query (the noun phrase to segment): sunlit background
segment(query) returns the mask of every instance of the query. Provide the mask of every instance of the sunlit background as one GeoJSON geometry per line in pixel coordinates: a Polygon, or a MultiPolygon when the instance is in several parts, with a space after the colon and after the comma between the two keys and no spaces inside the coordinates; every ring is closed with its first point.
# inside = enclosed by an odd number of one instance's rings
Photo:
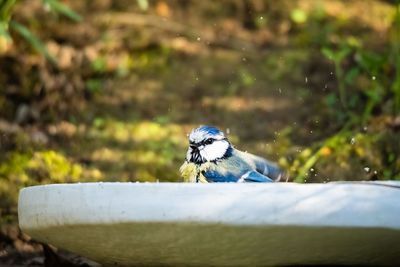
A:
{"type": "MultiPolygon", "coordinates": [[[[0,7],[0,224],[16,223],[16,205],[19,188],[33,185],[53,183],[99,181],[181,182],[179,167],[183,162],[188,144],[187,133],[200,125],[216,126],[225,132],[237,148],[268,158],[288,170],[291,182],[325,182],[341,180],[373,180],[400,179],[400,17],[395,1],[362,0],[346,1],[335,0],[231,1],[158,1],[96,0],[90,1],[28,0],[24,1],[2,0],[0,7]]],[[[2,235],[7,236],[9,230],[4,230],[2,235]]]]}

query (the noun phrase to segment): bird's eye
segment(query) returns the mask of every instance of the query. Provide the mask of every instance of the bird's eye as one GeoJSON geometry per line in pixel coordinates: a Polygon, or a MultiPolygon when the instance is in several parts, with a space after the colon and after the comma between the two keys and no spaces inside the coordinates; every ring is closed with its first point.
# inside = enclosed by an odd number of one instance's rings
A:
{"type": "Polygon", "coordinates": [[[207,144],[211,144],[215,141],[211,138],[210,138],[206,140],[205,143],[205,144],[209,145],[207,144]]]}

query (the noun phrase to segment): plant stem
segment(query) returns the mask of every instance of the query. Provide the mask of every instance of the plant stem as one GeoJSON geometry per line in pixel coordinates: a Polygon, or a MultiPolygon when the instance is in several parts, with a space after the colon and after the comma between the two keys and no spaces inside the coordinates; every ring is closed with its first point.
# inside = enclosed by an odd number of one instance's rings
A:
{"type": "Polygon", "coordinates": [[[0,21],[7,22],[8,22],[12,14],[12,9],[14,6],[16,2],[16,0],[2,0],[4,1],[0,1],[0,21]]]}
{"type": "Polygon", "coordinates": [[[347,110],[346,92],[343,74],[343,70],[341,66],[341,61],[339,60],[335,60],[335,70],[338,83],[339,91],[339,95],[341,103],[344,109],[347,110]]]}
{"type": "Polygon", "coordinates": [[[333,136],[323,141],[316,152],[310,157],[308,159],[299,171],[298,174],[294,180],[294,182],[300,183],[304,183],[305,177],[310,168],[315,165],[316,162],[318,161],[322,154],[323,149],[326,147],[330,147],[336,140],[338,138],[342,135],[346,134],[353,124],[357,123],[358,119],[358,117],[356,116],[352,116],[347,123],[343,126],[341,130],[333,136]]]}

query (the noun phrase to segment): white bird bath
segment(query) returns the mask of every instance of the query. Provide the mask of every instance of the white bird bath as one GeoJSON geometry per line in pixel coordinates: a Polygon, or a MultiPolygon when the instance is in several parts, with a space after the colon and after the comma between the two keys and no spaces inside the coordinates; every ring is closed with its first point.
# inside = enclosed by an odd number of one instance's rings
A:
{"type": "Polygon", "coordinates": [[[315,264],[372,265],[400,266],[400,187],[400,182],[382,182],[378,185],[364,183],[298,184],[284,183],[249,184],[125,183],[100,183],[60,184],[29,187],[21,190],[19,198],[19,222],[21,229],[35,239],[62,248],[104,264],[135,265],[169,265],[200,266],[208,265],[229,266],[255,266],[315,264]]]}

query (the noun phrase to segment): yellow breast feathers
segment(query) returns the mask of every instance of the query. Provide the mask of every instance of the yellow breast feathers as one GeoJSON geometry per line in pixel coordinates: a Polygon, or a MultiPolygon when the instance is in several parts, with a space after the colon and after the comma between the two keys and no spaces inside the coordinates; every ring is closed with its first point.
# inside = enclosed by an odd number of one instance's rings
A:
{"type": "Polygon", "coordinates": [[[198,175],[198,178],[199,182],[206,183],[207,183],[207,179],[203,176],[202,172],[210,167],[210,163],[209,162],[205,163],[200,166],[197,165],[193,163],[190,163],[185,161],[183,165],[180,167],[180,171],[183,178],[184,178],[184,182],[197,182],[196,179],[198,175]]]}

